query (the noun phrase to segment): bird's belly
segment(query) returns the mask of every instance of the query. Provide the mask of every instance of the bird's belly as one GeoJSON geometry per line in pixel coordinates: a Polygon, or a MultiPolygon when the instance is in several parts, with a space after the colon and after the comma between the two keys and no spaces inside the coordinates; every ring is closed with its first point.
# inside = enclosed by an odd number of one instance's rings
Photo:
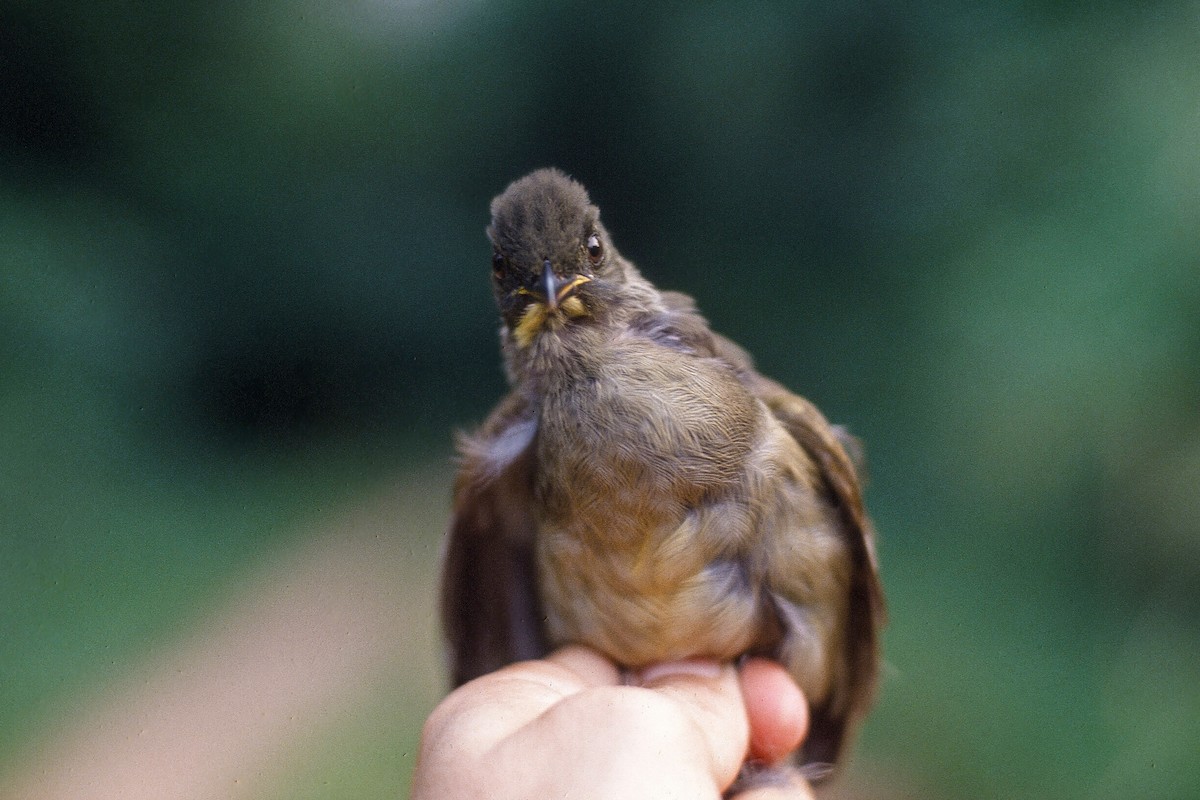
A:
{"type": "Polygon", "coordinates": [[[592,646],[624,666],[639,667],[658,662],[691,657],[734,658],[755,647],[764,629],[760,589],[740,556],[711,547],[714,527],[731,521],[714,509],[687,514],[683,522],[670,529],[647,530],[623,543],[599,542],[570,527],[541,529],[538,540],[540,581],[549,637],[555,646],[574,641],[592,646]]]}

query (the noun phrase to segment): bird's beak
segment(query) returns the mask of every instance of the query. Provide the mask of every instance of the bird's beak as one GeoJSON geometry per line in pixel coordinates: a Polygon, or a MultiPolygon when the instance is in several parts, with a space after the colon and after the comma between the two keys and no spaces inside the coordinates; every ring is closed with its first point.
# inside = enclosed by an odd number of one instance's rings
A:
{"type": "Polygon", "coordinates": [[[543,263],[543,271],[540,282],[542,290],[544,294],[548,308],[552,310],[556,308],[558,303],[557,293],[559,285],[558,279],[553,270],[550,259],[546,259],[543,263]]]}
{"type": "Polygon", "coordinates": [[[540,281],[541,289],[545,296],[548,309],[554,310],[565,300],[572,295],[579,286],[591,280],[587,275],[578,275],[563,279],[558,278],[555,274],[550,260],[546,259],[543,263],[543,270],[540,281]]]}

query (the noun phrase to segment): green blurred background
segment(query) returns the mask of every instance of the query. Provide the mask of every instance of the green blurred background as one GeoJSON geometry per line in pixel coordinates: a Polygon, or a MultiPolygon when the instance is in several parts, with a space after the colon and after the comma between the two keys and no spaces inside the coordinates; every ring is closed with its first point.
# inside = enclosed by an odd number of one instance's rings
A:
{"type": "Polygon", "coordinates": [[[128,2],[0,1],[0,783],[37,760],[79,709],[213,617],[296,548],[349,526],[361,507],[386,508],[364,523],[400,555],[389,563],[415,631],[404,655],[254,785],[252,797],[404,797],[419,725],[442,688],[433,631],[433,566],[449,500],[451,430],[479,421],[502,390],[484,232],[489,198],[532,167],[557,164],[588,186],[618,244],[658,285],[691,292],[717,328],[753,351],[762,369],[810,398],[865,439],[891,615],[880,703],[865,729],[847,785],[860,797],[1200,798],[1200,73],[1200,5],[1194,2],[764,3],[398,2],[128,2]]]}

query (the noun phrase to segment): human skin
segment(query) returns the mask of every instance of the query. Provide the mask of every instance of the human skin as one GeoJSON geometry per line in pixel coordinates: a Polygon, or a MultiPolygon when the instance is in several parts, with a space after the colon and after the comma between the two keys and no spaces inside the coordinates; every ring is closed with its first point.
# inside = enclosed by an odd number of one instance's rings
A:
{"type": "MultiPolygon", "coordinates": [[[[447,696],[426,721],[414,779],[412,800],[488,798],[566,797],[617,798],[718,798],[734,780],[747,757],[773,764],[797,748],[807,730],[807,708],[803,694],[781,666],[764,659],[749,659],[739,668],[701,659],[658,665],[636,676],[639,685],[630,685],[615,665],[591,649],[570,645],[541,660],[520,662],[466,684],[447,696]]],[[[796,776],[789,784],[761,787],[736,795],[741,800],[812,798],[808,786],[796,776]]]]}

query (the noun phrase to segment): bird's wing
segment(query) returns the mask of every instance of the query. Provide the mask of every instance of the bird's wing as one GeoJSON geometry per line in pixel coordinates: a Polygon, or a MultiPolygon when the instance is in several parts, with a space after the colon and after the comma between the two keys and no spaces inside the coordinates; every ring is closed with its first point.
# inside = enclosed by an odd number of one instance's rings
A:
{"type": "Polygon", "coordinates": [[[861,473],[862,445],[841,427],[830,424],[812,403],[756,371],[750,354],[727,338],[708,331],[691,298],[676,292],[663,292],[664,301],[679,330],[700,331],[699,320],[710,340],[695,334],[703,344],[698,348],[732,365],[746,389],[759,398],[817,466],[827,501],[835,510],[852,563],[843,667],[829,699],[811,709],[810,732],[799,757],[802,764],[836,764],[844,739],[872,702],[878,669],[878,638],[886,616],[883,592],[878,573],[873,527],[863,508],[861,473]]]}
{"type": "Polygon", "coordinates": [[[746,383],[815,463],[821,476],[826,499],[837,512],[839,526],[851,560],[851,569],[842,665],[829,699],[811,709],[810,733],[801,752],[803,763],[835,764],[848,733],[866,712],[872,701],[878,670],[879,648],[878,639],[885,617],[884,597],[878,571],[873,528],[862,504],[861,486],[855,466],[844,442],[853,440],[840,428],[830,425],[812,403],[755,372],[747,374],[746,383]]]}
{"type": "Polygon", "coordinates": [[[441,581],[441,613],[454,687],[515,661],[540,657],[548,651],[542,628],[533,550],[535,523],[532,513],[533,438],[536,432],[536,415],[518,395],[512,393],[500,404],[476,434],[460,438],[461,465],[455,483],[453,512],[444,546],[441,581]]]}

